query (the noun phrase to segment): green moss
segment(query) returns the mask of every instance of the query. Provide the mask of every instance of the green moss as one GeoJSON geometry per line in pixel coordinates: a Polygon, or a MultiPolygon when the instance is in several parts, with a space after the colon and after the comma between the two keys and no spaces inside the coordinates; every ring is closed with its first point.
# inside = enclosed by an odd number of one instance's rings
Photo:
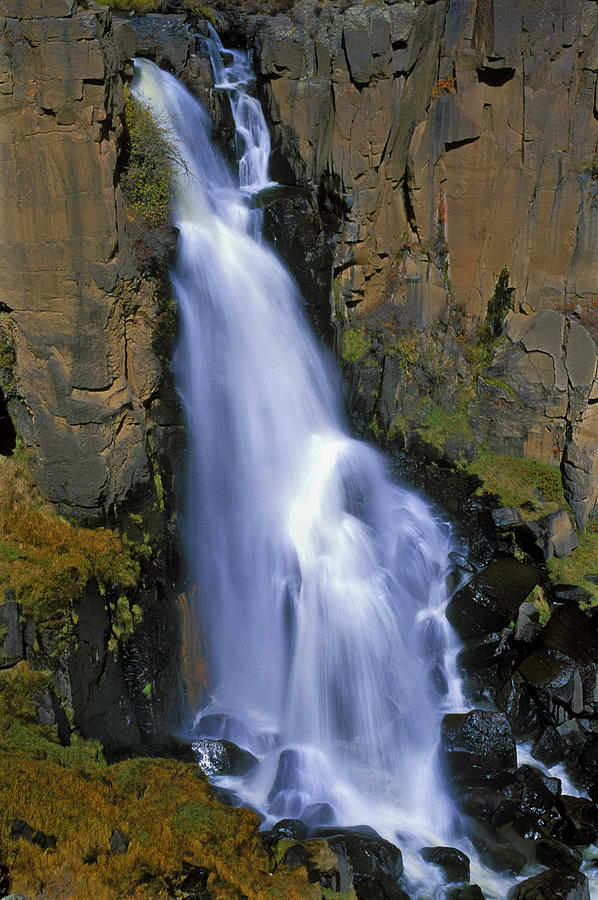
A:
{"type": "Polygon", "coordinates": [[[543,588],[537,584],[526,598],[526,601],[532,603],[539,613],[539,622],[542,627],[548,623],[551,615],[551,610],[543,588]]]}
{"type": "Polygon", "coordinates": [[[500,499],[501,505],[518,507],[522,512],[523,517],[528,519],[551,513],[566,505],[559,467],[525,458],[513,457],[482,451],[477,459],[468,465],[468,472],[478,476],[484,483],[477,491],[478,494],[494,494],[500,499]]]}
{"type": "Polygon", "coordinates": [[[588,525],[586,531],[578,535],[578,547],[565,559],[550,558],[547,564],[551,578],[554,582],[559,583],[578,585],[588,591],[591,596],[590,606],[598,605],[598,585],[586,580],[586,576],[592,574],[598,574],[598,523],[591,521],[588,525]]]}
{"type": "Polygon", "coordinates": [[[251,811],[224,807],[216,801],[205,778],[194,765],[159,759],[131,759],[109,766],[89,756],[80,767],[81,748],[60,748],[73,754],[60,762],[43,755],[49,748],[35,737],[19,756],[5,750],[0,735],[0,845],[7,849],[2,862],[8,865],[12,891],[27,896],[67,896],[73,900],[120,900],[123,896],[137,900],[162,900],[187,894],[180,888],[190,866],[202,866],[209,870],[208,892],[222,900],[234,900],[242,895],[251,900],[318,898],[320,888],[308,884],[305,870],[292,871],[281,865],[273,874],[258,837],[259,818],[251,811]],[[10,826],[16,817],[57,838],[57,849],[50,854],[24,841],[9,841],[10,826]],[[125,854],[110,853],[110,835],[118,827],[131,841],[125,854]]]}
{"type": "Polygon", "coordinates": [[[402,368],[406,378],[411,376],[413,367],[420,361],[420,355],[417,337],[409,335],[402,335],[395,340],[389,351],[389,355],[397,359],[402,368]]]}
{"type": "Polygon", "coordinates": [[[479,376],[485,383],[495,386],[505,391],[515,400],[520,400],[514,389],[509,384],[502,380],[490,376],[482,372],[479,376]]]}
{"type": "Polygon", "coordinates": [[[149,702],[152,698],[152,687],[151,683],[146,683],[142,689],[142,693],[149,702]]]}
{"type": "Polygon", "coordinates": [[[370,347],[370,341],[363,328],[357,330],[349,328],[343,331],[342,340],[342,359],[343,363],[355,363],[361,361],[369,351],[370,347]]]}
{"type": "Polygon", "coordinates": [[[437,404],[428,404],[423,407],[423,422],[414,429],[426,442],[443,451],[449,438],[461,438],[466,442],[473,440],[473,433],[469,424],[467,407],[464,400],[450,411],[437,404]]]}

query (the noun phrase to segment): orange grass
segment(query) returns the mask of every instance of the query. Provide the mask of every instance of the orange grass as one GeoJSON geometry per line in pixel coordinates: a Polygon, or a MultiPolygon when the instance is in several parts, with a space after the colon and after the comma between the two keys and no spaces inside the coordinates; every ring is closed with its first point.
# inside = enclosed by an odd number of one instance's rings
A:
{"type": "Polygon", "coordinates": [[[11,588],[17,600],[22,603],[24,612],[47,624],[58,624],[82,591],[89,580],[95,578],[101,586],[117,585],[125,589],[136,585],[139,575],[139,565],[132,555],[131,550],[114,531],[102,528],[92,529],[74,525],[57,515],[36,490],[32,477],[25,464],[12,458],[0,457],[0,592],[11,588]]]}
{"type": "Polygon", "coordinates": [[[0,847],[4,847],[3,860],[10,867],[11,891],[52,900],[67,896],[73,900],[116,900],[125,897],[153,900],[174,896],[189,866],[203,866],[210,870],[208,889],[221,900],[235,900],[244,894],[249,900],[320,897],[320,890],[308,884],[304,868],[293,872],[281,865],[270,875],[270,863],[258,840],[258,817],[251,811],[224,807],[213,798],[210,787],[196,766],[163,759],[131,759],[106,767],[95,763],[95,772],[64,768],[46,760],[6,757],[0,752],[0,847]],[[57,837],[57,849],[44,853],[39,847],[8,837],[13,819],[22,818],[34,828],[57,837]],[[113,828],[119,828],[132,840],[125,854],[115,855],[110,850],[110,838],[113,828]]]}

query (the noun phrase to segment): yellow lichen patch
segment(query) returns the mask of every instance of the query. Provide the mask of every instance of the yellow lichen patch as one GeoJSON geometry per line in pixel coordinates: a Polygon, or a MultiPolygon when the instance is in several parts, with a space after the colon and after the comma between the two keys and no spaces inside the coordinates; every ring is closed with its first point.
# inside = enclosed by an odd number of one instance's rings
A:
{"type": "Polygon", "coordinates": [[[119,900],[123,897],[157,900],[173,896],[190,867],[201,866],[209,870],[208,889],[218,898],[286,898],[290,900],[321,896],[317,887],[308,884],[304,870],[293,872],[280,865],[272,876],[269,861],[258,840],[258,817],[251,811],[224,807],[214,799],[205,779],[194,765],[159,759],[133,759],[107,767],[95,763],[84,772],[79,767],[67,768],[45,760],[7,756],[0,751],[0,843],[6,850],[5,859],[10,869],[11,889],[29,896],[68,896],[73,900],[119,900]],[[32,828],[54,836],[58,843],[52,853],[8,835],[15,817],[25,820],[32,828]],[[111,853],[110,836],[117,827],[131,840],[125,853],[111,853]]]}
{"type": "Polygon", "coordinates": [[[95,578],[100,585],[130,588],[136,584],[139,576],[139,566],[127,544],[111,529],[92,529],[74,525],[57,515],[36,490],[33,480],[25,464],[16,459],[0,457],[0,599],[6,589],[11,589],[26,614],[31,614],[41,623],[60,624],[73,603],[81,594],[88,581],[95,578]]]}

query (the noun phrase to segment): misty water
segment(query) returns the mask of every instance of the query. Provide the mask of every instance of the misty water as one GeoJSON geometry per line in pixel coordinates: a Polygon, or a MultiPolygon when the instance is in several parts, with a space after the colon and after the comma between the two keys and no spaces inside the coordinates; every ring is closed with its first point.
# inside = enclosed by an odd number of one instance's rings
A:
{"type": "Polygon", "coordinates": [[[181,333],[173,364],[185,411],[188,440],[188,496],[184,528],[188,566],[200,592],[208,671],[207,699],[189,728],[189,735],[230,739],[256,756],[260,764],[244,777],[217,780],[262,815],[264,829],[285,817],[299,817],[311,827],[367,825],[402,848],[405,865],[404,888],[415,898],[443,897],[436,868],[423,865],[417,850],[424,845],[460,846],[472,859],[471,881],[482,885],[487,898],[506,898],[510,882],[482,867],[466,838],[436,757],[443,713],[465,708],[455,664],[458,642],[444,615],[452,540],[450,528],[418,494],[392,479],[382,454],[351,436],[343,414],[338,373],[326,349],[312,336],[295,283],[273,251],[260,241],[260,216],[250,198],[268,185],[269,136],[258,101],[245,91],[252,75],[244,55],[234,51],[232,67],[223,67],[215,33],[209,46],[217,84],[229,92],[237,129],[239,174],[233,176],[212,142],[210,117],[178,80],[146,60],[136,61],[134,90],[151,101],[158,116],[167,124],[180,159],[172,219],[180,233],[172,286],[180,308],[181,333]]]}

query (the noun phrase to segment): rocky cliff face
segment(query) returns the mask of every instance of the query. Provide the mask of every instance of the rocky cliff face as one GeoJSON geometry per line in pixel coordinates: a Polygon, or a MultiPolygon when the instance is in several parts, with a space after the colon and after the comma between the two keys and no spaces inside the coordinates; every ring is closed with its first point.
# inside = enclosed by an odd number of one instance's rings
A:
{"type": "Polygon", "coordinates": [[[7,0],[2,4],[1,107],[2,174],[0,179],[3,209],[0,305],[11,319],[3,337],[13,345],[14,365],[11,375],[13,420],[25,444],[35,449],[36,473],[42,492],[66,514],[89,518],[105,515],[136,493],[150,490],[164,424],[176,424],[177,418],[160,403],[162,369],[152,346],[154,321],[159,313],[159,283],[141,278],[130,257],[118,178],[123,92],[109,12],[104,8],[77,9],[74,0],[7,0]]]}
{"type": "Polygon", "coordinates": [[[504,0],[440,0],[430,3],[388,0],[384,3],[320,6],[305,0],[284,16],[251,18],[246,25],[265,105],[274,131],[273,175],[288,184],[311,185],[338,213],[336,251],[329,264],[334,275],[334,312],[344,327],[378,326],[368,370],[353,366],[354,395],[364,417],[388,436],[402,430],[409,440],[409,418],[426,397],[447,410],[467,404],[466,417],[475,441],[496,450],[561,465],[569,497],[581,526],[596,509],[598,448],[596,362],[598,290],[597,202],[598,198],[597,138],[598,10],[591,0],[545,0],[520,4],[504,0]],[[501,270],[509,273],[514,316],[482,374],[465,351],[477,338],[501,270]],[[414,379],[406,358],[421,362],[425,377],[414,379]]]}
{"type": "Polygon", "coordinates": [[[115,748],[139,743],[162,727],[169,712],[167,696],[176,684],[178,626],[173,601],[177,567],[170,520],[173,474],[182,444],[181,418],[165,360],[172,329],[172,316],[165,312],[168,296],[165,274],[140,270],[132,254],[119,183],[122,153],[123,72],[128,64],[125,51],[115,38],[108,9],[72,0],[4,0],[0,5],[0,191],[3,207],[0,272],[0,399],[11,418],[3,432],[13,426],[31,458],[38,487],[63,515],[93,523],[114,523],[147,550],[135,599],[143,615],[126,647],[114,638],[116,598],[99,597],[94,581],[87,584],[71,641],[27,623],[29,638],[21,638],[22,653],[33,665],[51,669],[68,687],[62,699],[73,711],[71,723],[115,748]],[[51,651],[58,643],[66,648],[60,657],[51,651]]]}

